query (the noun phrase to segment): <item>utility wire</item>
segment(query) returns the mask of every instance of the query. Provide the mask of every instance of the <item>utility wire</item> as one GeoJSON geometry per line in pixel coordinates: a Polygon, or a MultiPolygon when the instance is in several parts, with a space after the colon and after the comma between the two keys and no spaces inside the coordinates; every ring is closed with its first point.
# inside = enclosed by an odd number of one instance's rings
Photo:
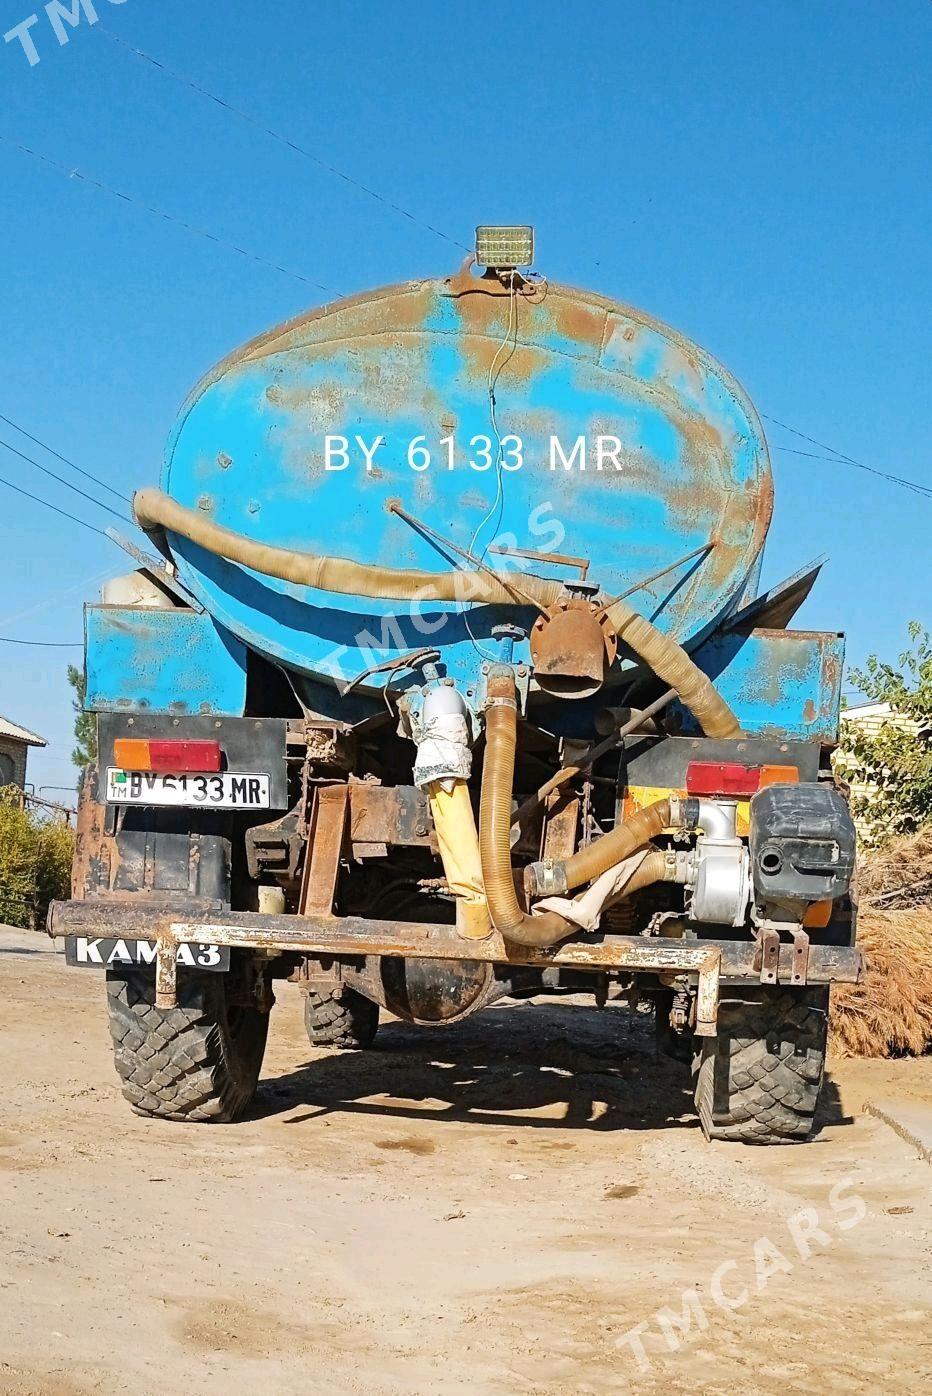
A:
{"type": "Polygon", "coordinates": [[[216,244],[245,258],[330,295],[339,295],[333,289],[310,279],[299,273],[214,234],[166,211],[136,198],[107,184],[75,168],[71,168],[48,156],[0,133],[0,141],[72,179],[78,180],[127,204],[141,209],[194,235],[216,244]]]}
{"type": "Polygon", "coordinates": [[[102,480],[78,466],[46,443],[32,434],[16,422],[0,413],[0,421],[12,427],[18,432],[79,474],[97,484],[102,488],[127,503],[131,503],[130,498],[112,487],[102,480]]]}
{"type": "MultiPolygon", "coordinates": [[[[839,455],[832,455],[823,453],[811,452],[776,444],[772,449],[785,453],[793,454],[805,458],[825,461],[837,464],[852,464],[847,459],[839,455]]],[[[890,478],[896,483],[901,483],[906,487],[913,489],[920,494],[932,496],[932,488],[895,477],[888,477],[884,474],[884,478],[890,478]]],[[[860,468],[871,469],[865,466],[860,468]]]]}
{"type": "Polygon", "coordinates": [[[98,31],[111,41],[154,67],[165,76],[190,89],[307,159],[323,170],[360,191],[387,208],[449,243],[468,253],[473,250],[455,238],[422,219],[388,197],[366,185],[275,129],[268,126],[261,120],[190,78],[169,68],[165,63],[135,46],[102,25],[98,25],[98,31]]]}
{"type": "Polygon", "coordinates": [[[73,492],[122,521],[133,522],[127,514],[118,512],[95,497],[82,490],[48,468],[0,438],[0,446],[36,468],[73,492]]]}
{"type": "Polygon", "coordinates": [[[0,477],[0,484],[24,496],[100,536],[108,539],[108,536],[105,531],[52,504],[47,500],[28,491],[1,476],[0,477]]]}
{"type": "Polygon", "coordinates": [[[0,636],[0,643],[45,648],[83,648],[83,642],[40,642],[0,636]]]}
{"type": "MultiPolygon", "coordinates": [[[[932,496],[932,488],[906,478],[873,467],[855,459],[779,420],[765,413],[760,413],[766,420],[817,447],[832,454],[827,457],[811,457],[832,460],[846,464],[909,489],[924,496],[932,496]]],[[[793,452],[793,448],[776,447],[781,450],[793,452]]],[[[809,454],[800,451],[794,453],[804,455],[809,454]]]]}

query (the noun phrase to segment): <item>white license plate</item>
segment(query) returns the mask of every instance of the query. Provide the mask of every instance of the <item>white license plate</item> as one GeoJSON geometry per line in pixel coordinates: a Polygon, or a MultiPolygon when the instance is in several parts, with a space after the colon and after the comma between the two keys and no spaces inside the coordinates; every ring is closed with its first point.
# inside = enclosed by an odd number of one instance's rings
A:
{"type": "Polygon", "coordinates": [[[148,772],[130,772],[117,768],[107,768],[107,803],[170,806],[187,806],[230,810],[243,809],[264,809],[270,807],[270,775],[229,772],[214,774],[159,774],[148,772]]]}
{"type": "MultiPolygon", "coordinates": [[[[65,940],[66,963],[72,966],[93,968],[122,967],[154,967],[157,951],[155,942],[124,938],[67,936],[65,940]]],[[[230,966],[230,948],[204,943],[182,943],[177,946],[176,961],[179,966],[219,972],[228,971],[230,966]]]]}

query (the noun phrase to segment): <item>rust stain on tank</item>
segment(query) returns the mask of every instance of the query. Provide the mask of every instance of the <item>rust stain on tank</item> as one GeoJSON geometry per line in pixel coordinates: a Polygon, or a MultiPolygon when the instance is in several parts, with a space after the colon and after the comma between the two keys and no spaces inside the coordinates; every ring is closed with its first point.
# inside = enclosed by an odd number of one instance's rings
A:
{"type": "Polygon", "coordinates": [[[558,332],[576,343],[593,346],[597,350],[601,350],[607,321],[607,313],[603,307],[590,305],[570,296],[555,294],[545,305],[558,332]]]}

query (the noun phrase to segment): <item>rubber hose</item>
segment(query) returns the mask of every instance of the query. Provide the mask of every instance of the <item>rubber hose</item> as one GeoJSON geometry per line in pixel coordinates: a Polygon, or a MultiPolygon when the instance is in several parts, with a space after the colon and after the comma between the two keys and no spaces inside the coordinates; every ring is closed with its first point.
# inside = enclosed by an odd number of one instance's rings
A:
{"type": "MultiPolygon", "coordinates": [[[[186,538],[211,553],[281,580],[336,593],[386,599],[470,603],[515,606],[514,592],[485,573],[460,571],[434,572],[383,567],[259,543],[222,526],[180,504],[158,489],[149,488],[136,492],[133,502],[134,518],[145,531],[159,526],[186,538]]],[[[741,735],[740,723],[707,677],[679,645],[622,601],[616,601],[605,612],[616,632],[650,669],[675,690],[707,736],[722,739],[741,735]]],[[[564,594],[562,583],[523,574],[520,590],[544,607],[552,606],[564,594]]]]}
{"type": "Polygon", "coordinates": [[[709,677],[700,670],[681,647],[624,603],[616,601],[605,613],[619,636],[668,686],[675,689],[684,705],[693,715],[706,735],[718,739],[738,738],[742,733],[737,717],[715,688],[709,677]]]}
{"type": "Polygon", "coordinates": [[[564,916],[585,931],[596,930],[606,910],[645,888],[665,879],[667,874],[667,858],[660,849],[645,850],[640,862],[634,859],[636,866],[621,886],[614,890],[619,878],[620,866],[607,870],[605,874],[577,897],[556,897],[541,905],[548,911],[564,916]]]}
{"type": "Polygon", "coordinates": [[[594,880],[609,869],[627,858],[671,825],[671,805],[669,799],[665,798],[639,811],[629,819],[578,851],[562,863],[566,887],[570,891],[594,880]]]}
{"type": "Polygon", "coordinates": [[[638,891],[664,880],[667,863],[666,855],[663,850],[656,849],[649,852],[618,895],[606,904],[606,908],[624,900],[638,891]]]}
{"type": "MultiPolygon", "coordinates": [[[[159,490],[148,488],[136,492],[132,505],[137,523],[145,530],[159,526],[182,536],[215,555],[285,581],[335,593],[385,599],[478,603],[515,606],[515,593],[486,574],[461,571],[430,572],[417,569],[401,569],[362,563],[343,558],[317,555],[257,542],[222,526],[180,504],[159,490]]],[[[564,591],[561,583],[534,577],[522,577],[521,589],[545,607],[554,604],[564,591]]]]}
{"type": "Polygon", "coordinates": [[[512,868],[510,842],[517,719],[514,677],[509,674],[493,675],[489,681],[489,696],[495,700],[486,712],[486,746],[481,787],[479,832],[481,865],[489,913],[493,924],[505,940],[525,946],[546,947],[554,945],[579,929],[554,912],[533,916],[523,911],[518,901],[512,868]]]}

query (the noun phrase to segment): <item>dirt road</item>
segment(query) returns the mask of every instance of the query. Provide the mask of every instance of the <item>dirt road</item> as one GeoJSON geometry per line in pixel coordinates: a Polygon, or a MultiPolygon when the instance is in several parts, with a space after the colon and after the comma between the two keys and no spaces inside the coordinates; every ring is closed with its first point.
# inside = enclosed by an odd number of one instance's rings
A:
{"type": "Polygon", "coordinates": [[[807,1147],[755,1150],[704,1144],[692,1114],[687,1069],[653,1056],[651,1024],[629,1012],[547,1004],[500,1007],[457,1028],[427,1035],[393,1023],[382,1029],[377,1052],[340,1056],[309,1051],[297,991],[281,986],[256,1112],[236,1127],[200,1127],[147,1122],[131,1114],[115,1087],[100,978],[66,968],[41,936],[0,931],[0,1391],[17,1396],[84,1396],[89,1393],[177,1396],[439,1393],[654,1393],[917,1392],[932,1373],[932,1169],[883,1124],[858,1113],[868,1094],[932,1096],[932,1061],[838,1065],[818,1140],[807,1147]]]}

